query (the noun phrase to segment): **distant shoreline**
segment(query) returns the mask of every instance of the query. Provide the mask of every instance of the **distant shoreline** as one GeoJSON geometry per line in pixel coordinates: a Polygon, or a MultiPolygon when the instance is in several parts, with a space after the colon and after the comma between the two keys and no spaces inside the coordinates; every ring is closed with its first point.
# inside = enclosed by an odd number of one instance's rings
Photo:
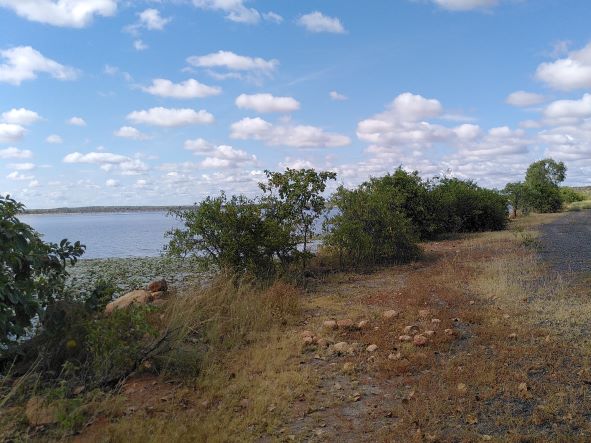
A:
{"type": "Polygon", "coordinates": [[[53,208],[51,209],[28,209],[21,212],[25,215],[77,214],[96,213],[118,213],[141,212],[167,212],[173,209],[187,209],[193,206],[181,205],[178,206],[101,206],[53,208]]]}

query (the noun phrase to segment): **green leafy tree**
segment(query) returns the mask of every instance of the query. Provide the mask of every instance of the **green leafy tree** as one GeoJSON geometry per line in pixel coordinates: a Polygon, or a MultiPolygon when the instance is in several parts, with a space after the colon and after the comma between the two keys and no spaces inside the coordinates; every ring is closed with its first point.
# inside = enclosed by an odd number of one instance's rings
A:
{"type": "Polygon", "coordinates": [[[38,316],[43,320],[45,309],[64,295],[64,288],[67,275],[67,265],[73,265],[84,252],[85,246],[77,242],[73,244],[64,239],[58,244],[44,242],[36,231],[28,225],[20,221],[17,216],[25,207],[8,196],[0,198],[0,342],[9,342],[23,336],[31,325],[32,319],[38,316]]]}
{"type": "Polygon", "coordinates": [[[533,209],[541,213],[556,212],[560,210],[562,206],[562,199],[560,193],[559,184],[565,180],[566,176],[566,165],[562,162],[557,162],[552,159],[545,159],[533,163],[529,166],[526,174],[525,183],[527,190],[528,202],[533,209]]]}
{"type": "Polygon", "coordinates": [[[314,225],[325,208],[326,198],[322,195],[328,181],[336,179],[336,173],[327,171],[318,172],[313,169],[293,169],[287,168],[285,172],[273,172],[266,170],[267,182],[258,184],[262,191],[266,193],[264,201],[268,207],[273,208],[276,217],[280,218],[285,226],[290,229],[297,243],[303,245],[302,258],[302,265],[305,270],[309,254],[308,245],[312,237],[316,234],[314,225]]]}
{"type": "Polygon", "coordinates": [[[508,202],[511,206],[512,212],[512,217],[516,219],[518,211],[526,209],[527,195],[527,189],[523,182],[514,182],[512,183],[508,183],[502,191],[503,195],[507,198],[508,202]]]}

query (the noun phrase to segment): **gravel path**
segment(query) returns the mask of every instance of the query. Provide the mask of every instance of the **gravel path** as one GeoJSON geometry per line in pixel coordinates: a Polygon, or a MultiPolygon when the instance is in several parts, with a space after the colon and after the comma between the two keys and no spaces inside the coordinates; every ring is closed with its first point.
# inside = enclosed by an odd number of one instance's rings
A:
{"type": "Polygon", "coordinates": [[[570,213],[549,224],[542,225],[540,228],[540,242],[541,244],[540,253],[543,259],[548,262],[553,269],[562,274],[575,273],[591,271],[591,211],[579,211],[570,213]]]}

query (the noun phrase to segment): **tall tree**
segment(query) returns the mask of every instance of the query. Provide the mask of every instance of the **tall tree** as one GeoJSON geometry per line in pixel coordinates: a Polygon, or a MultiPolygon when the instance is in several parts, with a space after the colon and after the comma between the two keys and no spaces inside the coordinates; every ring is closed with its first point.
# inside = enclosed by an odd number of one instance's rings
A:
{"type": "Polygon", "coordinates": [[[514,182],[512,183],[508,183],[503,190],[503,193],[506,197],[512,209],[512,217],[515,218],[517,217],[518,210],[523,210],[525,206],[526,200],[526,188],[523,182],[514,182]]]}
{"type": "Polygon", "coordinates": [[[539,212],[545,213],[550,212],[556,212],[560,210],[562,206],[562,199],[560,194],[559,185],[566,179],[566,165],[562,162],[557,162],[552,159],[545,159],[532,163],[529,167],[526,174],[525,183],[528,202],[533,209],[539,212]]]}

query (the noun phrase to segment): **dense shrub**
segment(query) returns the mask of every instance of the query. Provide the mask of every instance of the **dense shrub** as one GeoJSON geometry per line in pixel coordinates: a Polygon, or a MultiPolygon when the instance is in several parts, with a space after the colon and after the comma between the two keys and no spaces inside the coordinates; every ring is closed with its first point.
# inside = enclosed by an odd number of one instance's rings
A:
{"type": "Polygon", "coordinates": [[[565,180],[566,174],[566,167],[563,162],[557,162],[552,159],[545,159],[533,163],[529,166],[526,175],[525,182],[528,204],[536,211],[541,213],[556,212],[562,208],[562,199],[559,187],[559,184],[565,180]]]}
{"type": "Polygon", "coordinates": [[[400,208],[392,204],[392,189],[386,186],[375,186],[370,181],[353,190],[349,190],[341,186],[333,196],[331,202],[336,214],[325,222],[325,243],[329,248],[333,248],[338,254],[342,265],[347,265],[357,267],[363,267],[394,262],[404,262],[416,258],[420,251],[416,244],[417,238],[416,230],[411,221],[400,208]]]}
{"type": "Polygon", "coordinates": [[[72,244],[65,239],[58,244],[42,242],[41,236],[29,226],[18,219],[17,215],[24,209],[23,205],[8,197],[0,197],[0,343],[12,341],[25,335],[33,319],[38,316],[42,319],[46,308],[63,296],[67,274],[66,266],[75,264],[78,258],[84,253],[85,247],[78,242],[72,244]]]}
{"type": "Polygon", "coordinates": [[[567,187],[560,187],[560,196],[563,204],[569,204],[571,203],[585,201],[586,199],[585,195],[582,194],[571,188],[567,187]]]}
{"type": "Polygon", "coordinates": [[[471,181],[465,181],[454,178],[444,178],[432,189],[432,196],[437,205],[438,222],[442,224],[442,231],[450,233],[459,232],[475,232],[501,230],[506,228],[508,211],[506,198],[496,191],[482,188],[471,181]]]}

